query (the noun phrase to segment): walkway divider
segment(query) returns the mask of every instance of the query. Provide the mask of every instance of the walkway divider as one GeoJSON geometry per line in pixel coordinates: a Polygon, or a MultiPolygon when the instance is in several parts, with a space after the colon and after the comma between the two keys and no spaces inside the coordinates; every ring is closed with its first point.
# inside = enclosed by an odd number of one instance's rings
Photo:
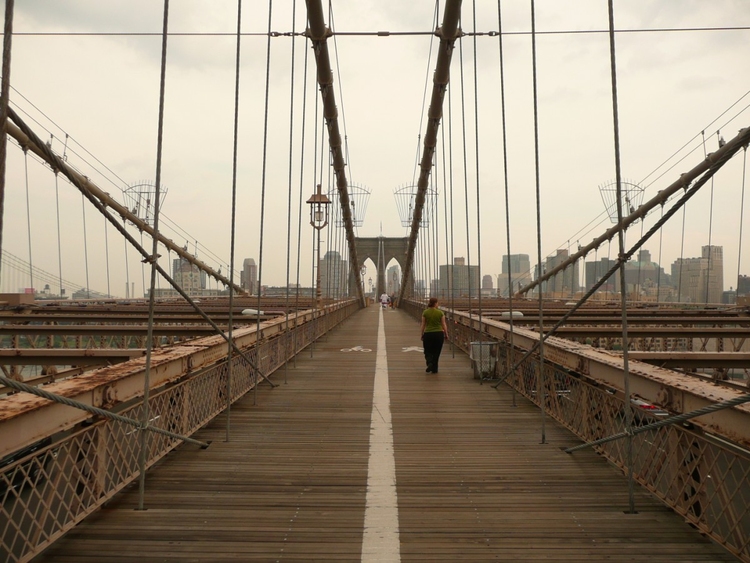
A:
{"type": "Polygon", "coordinates": [[[382,307],[378,307],[378,335],[370,434],[370,442],[366,501],[361,561],[364,563],[377,561],[400,562],[400,546],[395,464],[393,444],[393,431],[391,415],[385,332],[382,307]]]}

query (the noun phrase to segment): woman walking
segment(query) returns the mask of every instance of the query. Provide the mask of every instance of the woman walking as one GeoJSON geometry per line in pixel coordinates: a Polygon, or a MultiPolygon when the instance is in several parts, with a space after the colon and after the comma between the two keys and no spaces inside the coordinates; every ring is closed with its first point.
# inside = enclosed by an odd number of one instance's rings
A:
{"type": "Polygon", "coordinates": [[[428,303],[428,307],[422,312],[421,333],[425,358],[427,366],[426,373],[438,373],[438,362],[445,338],[449,336],[444,313],[437,308],[438,304],[438,298],[431,297],[428,303]]]}

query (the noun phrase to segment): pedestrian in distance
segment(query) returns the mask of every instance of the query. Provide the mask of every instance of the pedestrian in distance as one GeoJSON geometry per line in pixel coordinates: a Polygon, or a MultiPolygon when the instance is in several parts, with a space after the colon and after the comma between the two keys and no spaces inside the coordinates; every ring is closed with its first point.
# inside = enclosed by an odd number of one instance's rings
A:
{"type": "Polygon", "coordinates": [[[427,367],[425,371],[428,373],[438,373],[438,363],[445,338],[448,336],[448,330],[444,313],[438,307],[438,298],[431,297],[428,303],[428,307],[423,311],[421,325],[421,335],[426,363],[427,367]]]}
{"type": "Polygon", "coordinates": [[[380,297],[380,300],[382,308],[385,309],[387,308],[389,300],[389,298],[388,294],[384,292],[380,297]]]}

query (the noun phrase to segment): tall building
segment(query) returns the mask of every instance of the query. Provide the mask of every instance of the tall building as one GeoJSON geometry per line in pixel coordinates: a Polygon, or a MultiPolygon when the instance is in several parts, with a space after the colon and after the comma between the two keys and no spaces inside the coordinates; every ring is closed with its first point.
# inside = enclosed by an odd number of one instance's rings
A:
{"type": "Polygon", "coordinates": [[[256,263],[253,258],[246,258],[243,262],[243,269],[241,273],[241,286],[247,291],[249,295],[253,295],[257,294],[258,287],[257,289],[258,272],[256,263]]]}
{"type": "Polygon", "coordinates": [[[439,296],[443,298],[448,297],[459,297],[478,296],[480,291],[479,266],[465,265],[465,259],[461,257],[456,257],[453,265],[441,265],[439,268],[439,296]]]}
{"type": "Polygon", "coordinates": [[[400,265],[394,265],[387,269],[386,276],[386,291],[389,295],[398,294],[400,291],[400,265]]]}
{"type": "Polygon", "coordinates": [[[173,260],[173,270],[172,277],[176,284],[186,293],[190,296],[198,295],[203,288],[201,282],[202,280],[201,271],[198,267],[182,257],[179,257],[173,260]]]}
{"type": "Polygon", "coordinates": [[[498,296],[508,296],[508,275],[510,272],[513,291],[517,290],[531,282],[531,268],[528,254],[517,254],[513,255],[503,255],[502,264],[502,273],[497,278],[498,296]]]}
{"type": "MultiPolygon", "coordinates": [[[[615,266],[616,261],[606,257],[595,261],[589,261],[585,263],[585,287],[588,292],[611,268],[615,266]]],[[[599,289],[600,292],[615,292],[619,286],[618,272],[614,272],[599,289]]]]}
{"type": "Polygon", "coordinates": [[[492,290],[493,288],[493,280],[491,275],[484,275],[482,278],[482,289],[485,290],[492,290]]]}
{"type": "Polygon", "coordinates": [[[702,246],[702,256],[698,258],[679,258],[671,265],[672,284],[677,293],[677,300],[681,302],[702,303],[721,303],[723,291],[723,246],[702,246]]]}
{"type": "Polygon", "coordinates": [[[737,289],[736,294],[739,296],[750,294],[750,276],[744,275],[739,275],[737,285],[737,289]]]}
{"type": "Polygon", "coordinates": [[[332,298],[340,298],[346,295],[347,289],[348,261],[342,259],[339,251],[328,251],[320,262],[321,286],[321,292],[323,297],[332,298]]]}
{"type": "MultiPolygon", "coordinates": [[[[579,269],[576,263],[559,272],[542,284],[542,291],[546,294],[559,297],[567,297],[579,291],[579,269]]],[[[544,272],[548,272],[561,264],[568,259],[569,253],[567,249],[558,249],[555,255],[547,257],[544,264],[544,272]]]]}

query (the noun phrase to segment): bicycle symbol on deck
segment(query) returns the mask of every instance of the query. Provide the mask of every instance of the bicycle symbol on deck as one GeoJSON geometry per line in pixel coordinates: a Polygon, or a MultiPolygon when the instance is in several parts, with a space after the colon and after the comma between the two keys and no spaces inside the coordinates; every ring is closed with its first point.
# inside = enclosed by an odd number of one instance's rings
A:
{"type": "Polygon", "coordinates": [[[361,346],[354,346],[356,347],[340,349],[343,352],[370,352],[373,350],[365,348],[361,346]]]}

